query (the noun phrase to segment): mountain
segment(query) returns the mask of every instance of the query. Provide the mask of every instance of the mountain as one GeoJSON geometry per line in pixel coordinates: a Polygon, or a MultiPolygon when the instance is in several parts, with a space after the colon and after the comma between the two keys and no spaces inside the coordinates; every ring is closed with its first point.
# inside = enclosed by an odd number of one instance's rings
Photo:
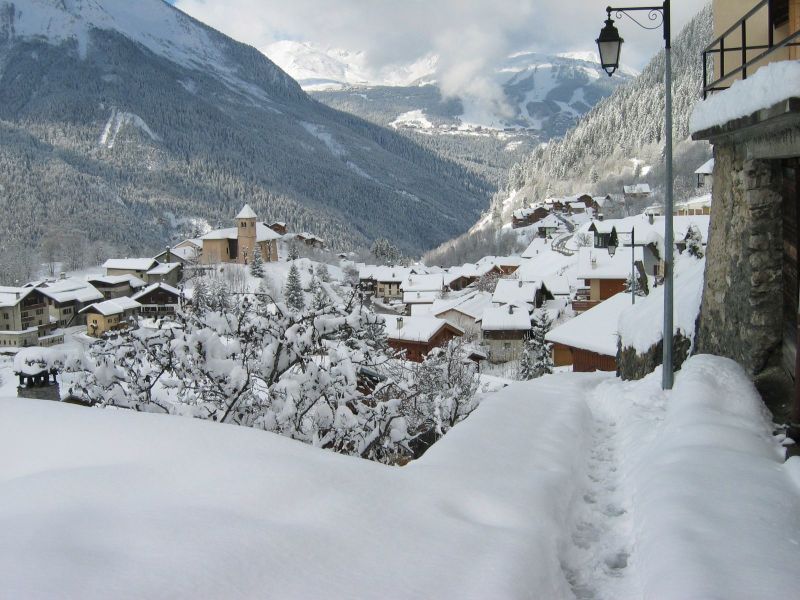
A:
{"type": "Polygon", "coordinates": [[[246,201],[264,218],[288,221],[290,227],[318,233],[336,247],[353,249],[383,235],[413,254],[464,231],[486,205],[494,188],[484,179],[399,134],[315,101],[289,76],[257,50],[228,38],[160,0],[0,0],[0,213],[13,217],[0,224],[0,237],[10,246],[16,240],[31,249],[53,230],[69,231],[88,244],[101,239],[131,253],[152,252],[188,231],[190,223],[225,224],[246,201]]]}

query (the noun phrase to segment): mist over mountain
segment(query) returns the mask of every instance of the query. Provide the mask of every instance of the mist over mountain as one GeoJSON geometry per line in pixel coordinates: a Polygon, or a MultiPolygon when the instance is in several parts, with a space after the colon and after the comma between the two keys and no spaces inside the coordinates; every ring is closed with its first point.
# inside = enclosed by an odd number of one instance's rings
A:
{"type": "Polygon", "coordinates": [[[290,76],[254,48],[238,43],[159,0],[0,0],[0,210],[16,219],[2,226],[5,239],[36,243],[52,227],[71,230],[88,241],[103,240],[131,252],[154,251],[200,223],[227,223],[244,202],[250,203],[263,219],[288,220],[290,227],[319,233],[335,247],[353,248],[385,235],[409,252],[417,252],[463,232],[486,205],[494,187],[483,178],[396,133],[312,100],[290,76]]]}

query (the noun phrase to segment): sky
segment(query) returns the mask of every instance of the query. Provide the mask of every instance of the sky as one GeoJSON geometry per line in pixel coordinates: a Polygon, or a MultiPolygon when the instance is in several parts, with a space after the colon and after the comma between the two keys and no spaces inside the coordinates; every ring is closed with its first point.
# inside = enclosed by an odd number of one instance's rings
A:
{"type": "MultiPolygon", "coordinates": [[[[180,0],[170,0],[181,10],[232,37],[261,49],[276,41],[291,40],[310,42],[323,46],[364,52],[369,66],[375,70],[410,63],[429,54],[439,55],[438,78],[444,93],[457,96],[464,92],[490,97],[499,93],[490,76],[493,66],[512,53],[528,50],[550,53],[596,50],[595,40],[604,23],[608,0],[180,0]]],[[[622,60],[627,65],[640,70],[663,45],[661,31],[643,31],[631,21],[623,18],[617,25],[625,41],[622,60]]],[[[699,0],[673,0],[673,30],[675,35],[702,6],[699,0]]]]}

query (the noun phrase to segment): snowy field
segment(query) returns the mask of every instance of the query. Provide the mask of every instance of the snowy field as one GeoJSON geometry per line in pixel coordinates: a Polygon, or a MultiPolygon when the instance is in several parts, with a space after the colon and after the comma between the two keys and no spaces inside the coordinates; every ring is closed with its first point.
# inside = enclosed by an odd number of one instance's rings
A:
{"type": "Polygon", "coordinates": [[[741,599],[794,597],[800,560],[800,466],[797,458],[783,464],[783,449],[750,382],[733,362],[701,355],[687,361],[671,394],[659,390],[659,371],[642,381],[624,383],[604,374],[562,374],[513,385],[487,398],[476,412],[413,464],[399,469],[335,454],[264,432],[182,418],[14,399],[0,400],[0,508],[0,597],[33,599],[56,598],[573,598],[741,599]]]}

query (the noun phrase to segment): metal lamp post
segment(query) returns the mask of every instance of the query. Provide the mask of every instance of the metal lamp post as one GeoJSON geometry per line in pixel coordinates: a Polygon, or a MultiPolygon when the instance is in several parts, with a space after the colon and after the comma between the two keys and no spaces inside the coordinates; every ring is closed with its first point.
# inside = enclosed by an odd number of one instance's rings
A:
{"type": "Polygon", "coordinates": [[[625,15],[642,28],[652,30],[662,27],[665,43],[665,154],[666,164],[665,239],[663,365],[662,389],[672,389],[674,377],[673,370],[673,254],[674,250],[673,215],[673,155],[671,71],[671,53],[670,0],[664,0],[663,6],[626,7],[607,7],[607,19],[597,41],[602,68],[611,76],[618,69],[621,46],[624,40],[620,36],[611,17],[612,11],[619,20],[625,15]],[[645,11],[651,25],[640,22],[630,13],[645,11]]]}

